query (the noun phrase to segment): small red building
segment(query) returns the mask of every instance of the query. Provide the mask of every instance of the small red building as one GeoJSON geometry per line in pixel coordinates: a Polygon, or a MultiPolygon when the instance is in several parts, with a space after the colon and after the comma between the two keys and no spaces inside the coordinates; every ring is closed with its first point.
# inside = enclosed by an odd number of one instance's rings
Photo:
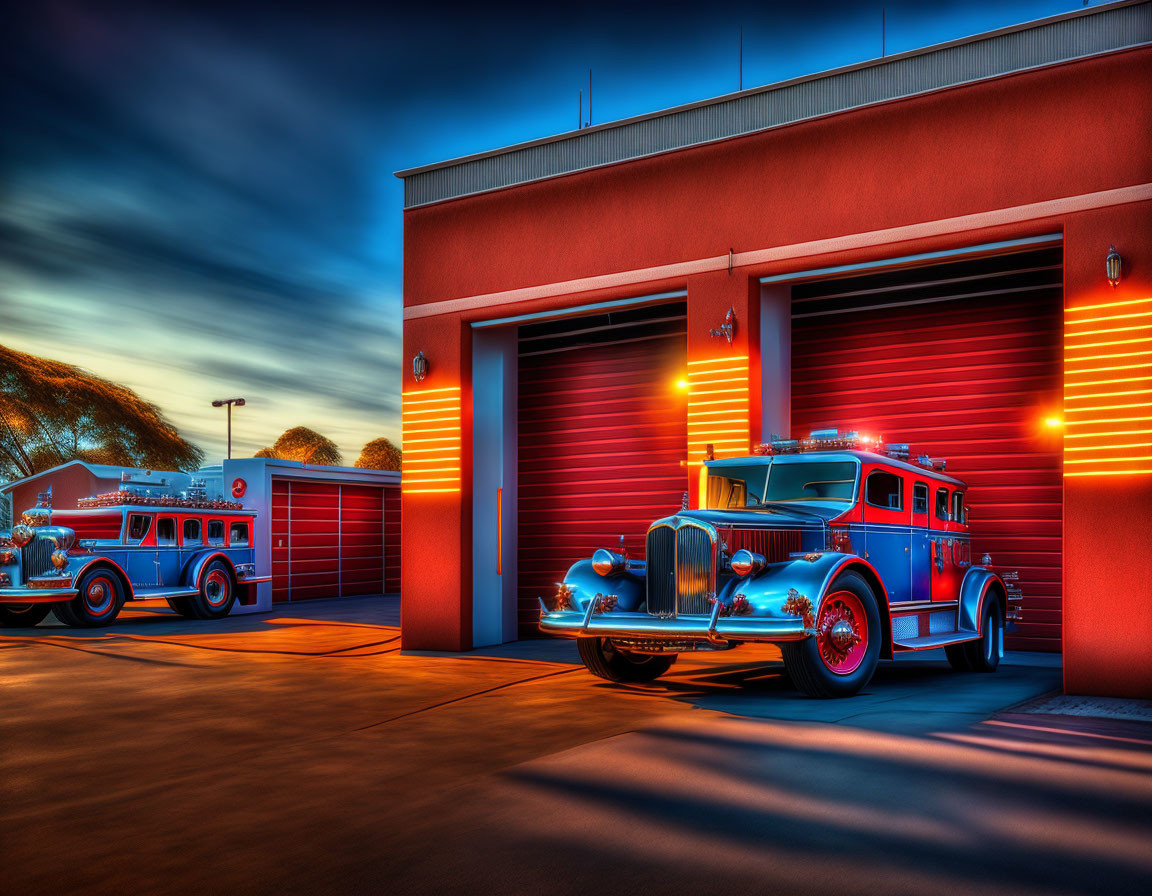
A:
{"type": "Polygon", "coordinates": [[[268,610],[277,602],[339,596],[397,594],[400,587],[400,474],[396,472],[313,465],[276,459],[227,459],[221,465],[204,468],[195,474],[114,467],[74,461],[0,488],[0,497],[10,497],[15,516],[36,504],[37,495],[51,487],[54,509],[75,509],[78,499],[116,491],[123,485],[138,489],[154,488],[157,493],[185,491],[194,480],[203,481],[209,495],[242,502],[245,508],[257,511],[254,532],[256,576],[272,575],[272,582],[260,584],[256,604],[235,607],[234,613],[268,610]]]}
{"type": "Polygon", "coordinates": [[[404,171],[404,351],[415,372],[404,384],[403,634],[405,647],[458,650],[533,633],[537,602],[572,561],[621,536],[639,556],[647,523],[678,508],[710,443],[719,457],[737,455],[774,434],[798,436],[826,426],[871,433],[941,458],[971,485],[973,551],[989,552],[997,569],[1019,571],[1024,619],[1008,646],[1063,652],[1070,693],[1152,694],[1152,526],[1152,437],[1152,3],[1120,2],[491,152],[404,171]],[[1105,268],[1111,246],[1123,261],[1111,282],[1105,268]]]}

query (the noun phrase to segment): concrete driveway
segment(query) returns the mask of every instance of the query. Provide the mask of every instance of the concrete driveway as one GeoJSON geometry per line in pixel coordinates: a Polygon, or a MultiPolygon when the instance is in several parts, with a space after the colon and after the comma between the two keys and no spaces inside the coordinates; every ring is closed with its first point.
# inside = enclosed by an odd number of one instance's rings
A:
{"type": "Polygon", "coordinates": [[[398,605],[382,598],[315,602],[212,623],[183,621],[159,609],[134,610],[107,631],[81,632],[50,626],[0,632],[0,877],[3,893],[306,893],[329,892],[586,894],[590,892],[875,893],[1148,893],[1152,886],[1152,725],[1052,715],[1034,700],[1060,688],[1057,657],[1011,654],[996,675],[955,675],[940,656],[922,655],[883,665],[864,695],[841,701],[810,701],[789,688],[772,649],[685,658],[653,686],[613,687],[587,675],[567,642],[535,641],[462,655],[404,654],[399,650],[398,605]]]}

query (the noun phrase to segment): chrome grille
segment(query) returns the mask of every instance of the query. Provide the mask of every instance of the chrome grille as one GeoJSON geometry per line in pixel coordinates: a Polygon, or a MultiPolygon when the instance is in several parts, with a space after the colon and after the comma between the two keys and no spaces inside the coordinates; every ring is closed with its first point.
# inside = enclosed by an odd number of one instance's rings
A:
{"type": "Polygon", "coordinates": [[[54,547],[52,542],[44,538],[37,537],[21,549],[21,559],[22,575],[25,580],[31,576],[41,575],[48,572],[51,568],[51,557],[54,547]]]}
{"type": "Polygon", "coordinates": [[[707,615],[711,610],[710,596],[713,590],[712,541],[706,530],[693,526],[688,526],[677,530],[676,582],[679,614],[688,615],[707,615]]]}
{"type": "Polygon", "coordinates": [[[710,600],[715,589],[714,548],[712,537],[707,529],[693,525],[681,526],[678,530],[664,524],[650,529],[646,546],[647,573],[646,577],[647,599],[647,610],[650,615],[707,615],[711,610],[710,600]]]}
{"type": "Polygon", "coordinates": [[[675,561],[676,532],[668,526],[658,526],[649,531],[646,544],[646,573],[647,613],[655,616],[676,614],[675,561]]]}

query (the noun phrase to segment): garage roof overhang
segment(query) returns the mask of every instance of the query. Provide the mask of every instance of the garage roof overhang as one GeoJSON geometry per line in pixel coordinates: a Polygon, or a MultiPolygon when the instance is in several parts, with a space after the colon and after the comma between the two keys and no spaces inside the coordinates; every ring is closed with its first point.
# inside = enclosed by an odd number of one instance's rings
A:
{"type": "Polygon", "coordinates": [[[853,109],[1127,49],[1152,43],[1152,1],[1123,0],[908,52],[640,116],[396,173],[404,182],[404,208],[409,209],[741,136],[853,109]]]}

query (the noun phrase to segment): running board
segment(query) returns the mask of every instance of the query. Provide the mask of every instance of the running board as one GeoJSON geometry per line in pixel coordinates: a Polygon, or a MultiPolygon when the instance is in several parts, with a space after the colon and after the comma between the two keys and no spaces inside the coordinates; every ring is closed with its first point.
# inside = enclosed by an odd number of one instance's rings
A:
{"type": "Polygon", "coordinates": [[[895,650],[922,650],[942,647],[958,643],[968,642],[978,639],[979,635],[973,631],[952,631],[896,641],[892,642],[895,650]]]}
{"type": "Polygon", "coordinates": [[[198,589],[185,587],[133,587],[134,599],[140,600],[164,598],[166,599],[196,596],[199,592],[198,589]]]}

